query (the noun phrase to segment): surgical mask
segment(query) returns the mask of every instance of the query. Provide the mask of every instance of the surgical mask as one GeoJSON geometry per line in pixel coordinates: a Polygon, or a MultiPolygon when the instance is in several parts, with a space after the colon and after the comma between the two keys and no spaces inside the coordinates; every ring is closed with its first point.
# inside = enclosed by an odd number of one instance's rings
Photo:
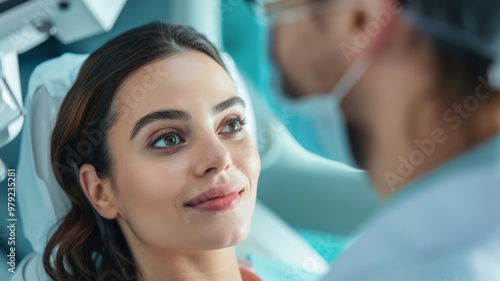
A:
{"type": "MultiPolygon", "coordinates": [[[[288,124],[289,120],[283,120],[285,124],[302,145],[324,157],[355,167],[359,166],[355,162],[349,143],[349,139],[343,113],[340,106],[342,99],[351,89],[361,77],[360,68],[365,63],[353,63],[333,89],[327,93],[313,93],[304,98],[292,99],[288,97],[282,83],[283,79],[282,74],[277,65],[271,57],[271,88],[274,101],[283,115],[295,121],[299,120],[298,124],[288,124]]],[[[357,4],[346,1],[340,1],[324,7],[325,2],[311,3],[307,6],[291,9],[281,13],[280,24],[299,21],[305,18],[313,16],[309,10],[313,7],[318,8],[314,15],[340,10],[346,7],[353,8],[357,4]]],[[[261,20],[264,25],[265,36],[268,41],[271,37],[272,20],[261,20]]],[[[271,47],[270,42],[266,44],[271,47]]]]}
{"type": "Polygon", "coordinates": [[[311,122],[314,131],[318,140],[328,152],[331,159],[347,164],[353,167],[359,168],[359,163],[356,163],[353,151],[349,141],[349,136],[345,116],[341,107],[342,101],[367,71],[370,65],[370,61],[365,58],[359,58],[354,61],[336,84],[332,90],[327,93],[316,93],[305,98],[297,99],[291,99],[286,96],[283,87],[281,73],[275,65],[272,75],[272,86],[275,92],[276,98],[276,102],[281,106],[287,114],[293,114],[308,118],[311,122]]]}

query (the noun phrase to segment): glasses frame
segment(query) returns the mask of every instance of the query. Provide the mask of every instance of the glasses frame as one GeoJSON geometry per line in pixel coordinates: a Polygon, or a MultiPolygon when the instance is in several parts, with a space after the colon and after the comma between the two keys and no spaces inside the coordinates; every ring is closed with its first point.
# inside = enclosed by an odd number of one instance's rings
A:
{"type": "Polygon", "coordinates": [[[305,0],[281,0],[268,4],[259,2],[259,0],[247,0],[247,2],[251,7],[254,14],[259,21],[270,24],[285,24],[307,19],[338,9],[343,6],[353,6],[353,4],[348,1],[326,0],[317,1],[305,0]]]}

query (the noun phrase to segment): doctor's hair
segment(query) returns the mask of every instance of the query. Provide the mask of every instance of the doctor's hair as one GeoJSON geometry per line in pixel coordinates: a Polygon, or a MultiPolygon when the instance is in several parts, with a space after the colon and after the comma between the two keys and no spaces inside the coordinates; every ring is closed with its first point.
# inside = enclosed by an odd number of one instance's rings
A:
{"type": "Polygon", "coordinates": [[[116,220],[105,219],[96,212],[80,187],[79,168],[85,163],[93,165],[98,176],[103,179],[110,179],[114,184],[113,165],[107,140],[109,130],[123,112],[123,106],[115,106],[115,95],[121,85],[134,72],[156,61],[186,52],[199,52],[209,56],[225,69],[217,48],[204,36],[191,27],[154,22],[128,31],[109,41],[90,55],[81,68],[75,82],[67,94],[60,108],[52,135],[50,148],[52,168],[58,182],[71,202],[71,208],[68,214],[62,219],[48,242],[43,254],[43,264],[48,275],[55,280],[137,280],[140,272],[135,263],[126,240],[116,220]],[[90,139],[88,132],[99,137],[90,139]]]}
{"type": "MultiPolygon", "coordinates": [[[[463,97],[474,93],[477,85],[479,84],[478,77],[488,78],[489,69],[495,61],[490,54],[486,53],[482,54],[476,50],[472,51],[468,48],[457,45],[456,42],[451,42],[424,32],[424,35],[430,40],[437,58],[441,84],[438,86],[447,87],[452,82],[458,82],[457,88],[457,98],[463,99],[463,97]]],[[[399,0],[399,2],[404,9],[412,9],[417,6],[418,12],[430,17],[439,17],[438,14],[449,21],[448,25],[455,26],[458,31],[463,27],[461,26],[470,24],[470,20],[474,20],[479,33],[475,37],[490,41],[497,37],[498,29],[490,27],[490,25],[496,26],[500,21],[496,15],[500,5],[491,0],[465,1],[456,1],[448,0],[444,1],[426,0],[399,0]],[[471,14],[469,22],[460,15],[465,11],[471,14]]]]}
{"type": "MultiPolygon", "coordinates": [[[[441,38],[441,35],[422,32],[421,35],[425,36],[429,41],[436,59],[437,75],[437,82],[435,86],[435,93],[432,97],[438,102],[444,112],[456,104],[461,104],[468,99],[486,104],[497,102],[500,98],[500,91],[491,84],[489,80],[490,70],[495,64],[495,59],[492,50],[478,48],[479,42],[473,45],[461,44],[457,41],[441,38]],[[478,100],[476,96],[479,90],[488,91],[485,99],[478,100]]],[[[465,11],[471,14],[469,16],[473,21],[477,30],[476,39],[480,39],[486,42],[491,42],[498,38],[498,26],[500,19],[497,15],[500,7],[500,2],[488,0],[465,1],[405,0],[398,0],[405,9],[415,4],[419,4],[419,12],[433,17],[439,15],[448,20],[450,25],[456,26],[458,30],[471,22],[459,15],[465,11]]],[[[413,129],[418,121],[419,116],[414,113],[421,104],[415,103],[414,108],[410,110],[408,132],[409,140],[419,138],[413,129]]],[[[476,126],[473,122],[469,122],[460,128],[466,141],[471,145],[477,142],[474,132],[476,126]]]]}
{"type": "MultiPolygon", "coordinates": [[[[426,0],[398,0],[403,7],[411,9],[418,5],[418,12],[432,18],[442,18],[447,20],[451,30],[461,30],[474,23],[476,34],[470,37],[480,41],[472,43],[471,39],[456,40],[450,39],[458,34],[446,39],[440,38],[440,35],[424,34],[429,38],[437,57],[441,84],[437,86],[445,88],[451,84],[455,85],[456,98],[460,100],[475,93],[477,87],[480,82],[479,78],[483,78],[484,81],[488,80],[489,72],[495,61],[495,50],[491,50],[482,45],[486,43],[497,42],[499,35],[498,28],[500,21],[498,10],[500,9],[500,2],[492,0],[462,1],[456,1],[448,0],[444,1],[426,0]],[[465,18],[464,13],[469,14],[465,18]]],[[[491,89],[492,85],[484,85],[491,89]]],[[[464,34],[462,37],[468,36],[464,34]]]]}

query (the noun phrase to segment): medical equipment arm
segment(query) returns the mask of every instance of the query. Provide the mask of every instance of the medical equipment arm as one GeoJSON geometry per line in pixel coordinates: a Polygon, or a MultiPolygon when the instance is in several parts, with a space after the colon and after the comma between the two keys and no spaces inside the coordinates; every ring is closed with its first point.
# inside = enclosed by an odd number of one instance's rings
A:
{"type": "MultiPolygon", "coordinates": [[[[114,24],[126,1],[122,0],[105,1],[95,0],[77,0],[73,1],[61,0],[0,0],[0,143],[0,148],[12,141],[20,132],[24,122],[24,112],[17,55],[25,52],[45,41],[52,35],[65,44],[71,43],[110,30],[114,24]]],[[[0,183],[5,177],[7,168],[0,158],[0,183]]]]}

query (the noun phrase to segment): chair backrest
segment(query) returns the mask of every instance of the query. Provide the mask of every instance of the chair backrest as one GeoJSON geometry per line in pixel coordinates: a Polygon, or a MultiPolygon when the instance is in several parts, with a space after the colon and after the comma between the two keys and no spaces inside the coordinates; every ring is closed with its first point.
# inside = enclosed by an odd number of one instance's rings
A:
{"type": "Polygon", "coordinates": [[[77,75],[79,70],[87,55],[67,54],[43,63],[36,68],[30,78],[25,104],[26,112],[26,119],[22,134],[18,171],[26,176],[19,178],[19,185],[24,187],[18,193],[19,207],[23,220],[24,234],[35,251],[42,253],[47,242],[47,238],[52,228],[68,211],[71,203],[58,184],[52,171],[50,156],[50,137],[57,115],[58,110],[61,103],[77,75]]]}

